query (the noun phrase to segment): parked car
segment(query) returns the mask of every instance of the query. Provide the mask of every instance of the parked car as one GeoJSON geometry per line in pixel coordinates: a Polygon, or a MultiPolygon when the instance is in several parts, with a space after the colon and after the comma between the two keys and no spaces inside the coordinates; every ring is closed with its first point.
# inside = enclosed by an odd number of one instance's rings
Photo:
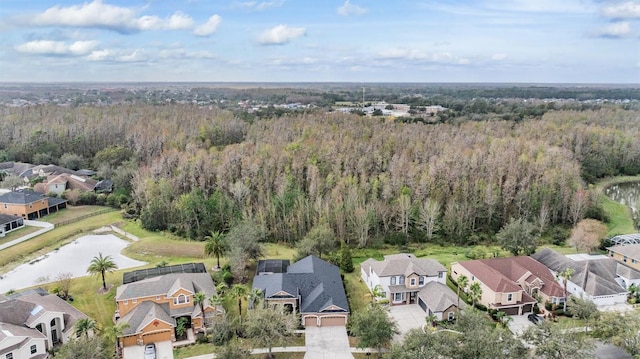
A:
{"type": "Polygon", "coordinates": [[[544,322],[544,318],[538,315],[532,313],[528,315],[528,320],[535,324],[540,324],[544,322]]]}
{"type": "Polygon", "coordinates": [[[155,344],[151,343],[152,344],[148,344],[145,346],[144,355],[144,359],[156,359],[156,348],[155,344]]]}

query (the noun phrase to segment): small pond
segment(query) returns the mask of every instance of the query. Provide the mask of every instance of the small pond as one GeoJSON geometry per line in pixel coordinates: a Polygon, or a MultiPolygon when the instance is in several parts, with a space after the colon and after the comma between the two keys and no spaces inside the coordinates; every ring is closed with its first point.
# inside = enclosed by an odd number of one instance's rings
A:
{"type": "MultiPolygon", "coordinates": [[[[123,269],[140,266],[147,263],[129,258],[119,253],[130,243],[111,234],[103,234],[99,235],[89,235],[83,236],[68,244],[28,263],[24,264],[5,274],[0,274],[0,293],[4,293],[10,290],[16,290],[40,284],[54,282],[60,273],[70,273],[75,277],[88,275],[86,271],[92,259],[100,253],[105,256],[109,255],[117,265],[119,269],[123,269]]],[[[96,286],[102,285],[96,277],[96,286]]]]}
{"type": "Polygon", "coordinates": [[[608,187],[604,191],[605,195],[611,199],[618,202],[623,204],[631,208],[634,212],[640,208],[640,182],[630,182],[626,183],[615,184],[608,187]]]}

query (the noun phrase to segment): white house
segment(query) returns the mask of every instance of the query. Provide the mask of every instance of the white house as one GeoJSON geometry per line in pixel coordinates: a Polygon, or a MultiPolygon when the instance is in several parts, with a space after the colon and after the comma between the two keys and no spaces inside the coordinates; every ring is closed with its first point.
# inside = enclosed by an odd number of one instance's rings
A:
{"type": "MultiPolygon", "coordinates": [[[[573,273],[567,282],[567,291],[574,296],[592,301],[600,308],[613,305],[626,303],[628,292],[625,285],[636,282],[640,277],[640,273],[632,268],[626,267],[612,259],[601,255],[577,255],[565,256],[550,249],[546,248],[536,253],[532,257],[549,268],[554,275],[564,271],[569,268],[573,269],[573,273]]],[[[558,282],[563,286],[563,280],[558,277],[558,282]]]]}
{"type": "Polygon", "coordinates": [[[370,258],[365,261],[361,264],[361,273],[362,279],[366,284],[372,293],[378,284],[382,290],[382,296],[388,299],[392,305],[407,304],[413,304],[417,303],[418,294],[423,286],[432,281],[436,281],[446,285],[446,277],[447,269],[436,260],[428,259],[418,259],[412,254],[403,253],[384,256],[384,260],[380,261],[370,258]]]}
{"type": "Polygon", "coordinates": [[[74,326],[77,321],[87,316],[57,296],[42,290],[32,290],[22,293],[18,293],[6,298],[0,296],[0,358],[5,359],[40,358],[48,358],[47,351],[57,344],[65,343],[75,336],[74,326]]]}

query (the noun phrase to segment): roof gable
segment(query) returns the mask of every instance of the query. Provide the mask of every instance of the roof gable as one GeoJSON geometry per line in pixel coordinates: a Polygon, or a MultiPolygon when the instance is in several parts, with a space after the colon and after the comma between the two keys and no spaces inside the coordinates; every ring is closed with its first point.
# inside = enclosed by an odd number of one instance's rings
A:
{"type": "Polygon", "coordinates": [[[408,253],[402,253],[398,254],[390,255],[385,256],[383,261],[377,261],[372,258],[367,259],[362,265],[367,272],[371,270],[376,273],[379,277],[394,276],[402,275],[407,276],[414,274],[421,276],[437,276],[439,272],[446,272],[446,268],[436,260],[424,258],[416,258],[415,255],[408,253]]]}

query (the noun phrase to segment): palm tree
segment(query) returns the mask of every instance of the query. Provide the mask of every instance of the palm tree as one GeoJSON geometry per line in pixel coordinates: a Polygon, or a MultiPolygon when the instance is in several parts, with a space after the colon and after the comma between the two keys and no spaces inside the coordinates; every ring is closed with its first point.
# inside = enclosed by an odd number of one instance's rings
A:
{"type": "Polygon", "coordinates": [[[209,303],[215,307],[216,312],[216,316],[219,309],[223,307],[224,302],[224,298],[221,294],[217,294],[209,298],[209,303]]]}
{"type": "Polygon", "coordinates": [[[431,327],[435,327],[437,319],[437,317],[436,315],[432,313],[425,317],[426,323],[431,327]]]}
{"type": "Polygon", "coordinates": [[[261,289],[255,288],[249,293],[249,302],[254,304],[253,305],[253,309],[257,308],[258,305],[262,299],[263,293],[261,289]]]}
{"type": "Polygon", "coordinates": [[[216,291],[220,296],[224,296],[227,290],[228,290],[228,286],[223,282],[221,282],[216,285],[216,291]]]}
{"type": "Polygon", "coordinates": [[[97,275],[101,274],[103,285],[103,289],[106,290],[105,272],[111,272],[115,271],[118,267],[116,263],[112,259],[109,255],[105,256],[104,257],[100,251],[99,256],[95,256],[91,261],[89,266],[87,270],[88,273],[97,275]]]}
{"type": "Polygon", "coordinates": [[[495,318],[498,322],[498,323],[504,327],[508,324],[507,323],[511,320],[511,317],[508,317],[504,311],[503,311],[500,310],[495,313],[495,318]]]}
{"type": "Polygon", "coordinates": [[[205,293],[201,292],[196,292],[193,296],[193,301],[195,305],[199,305],[201,311],[202,321],[202,327],[204,331],[204,332],[205,337],[207,333],[206,330],[207,330],[205,320],[205,314],[204,305],[207,298],[205,293]]]}
{"type": "Polygon", "coordinates": [[[246,286],[242,284],[236,284],[231,287],[229,293],[232,297],[237,299],[238,303],[238,312],[240,325],[242,322],[242,315],[241,317],[242,309],[242,299],[246,297],[249,293],[249,288],[246,286]]]}
{"type": "Polygon", "coordinates": [[[384,298],[384,294],[383,287],[380,285],[376,285],[372,290],[372,302],[374,302],[379,298],[384,298]]]}
{"type": "Polygon", "coordinates": [[[128,323],[121,321],[115,325],[107,328],[103,331],[103,337],[109,341],[113,341],[115,344],[116,358],[120,357],[119,356],[119,343],[118,338],[124,336],[124,330],[130,327],[128,323]]]}
{"type": "Polygon", "coordinates": [[[460,275],[457,280],[457,305],[456,309],[457,309],[456,321],[457,323],[459,316],[460,318],[460,290],[466,290],[466,288],[468,284],[468,279],[469,278],[464,275],[460,275]]]}
{"type": "Polygon", "coordinates": [[[476,301],[477,301],[481,298],[482,294],[482,290],[481,286],[479,282],[475,282],[470,285],[469,290],[469,295],[472,301],[472,306],[475,307],[476,301]]]}
{"type": "Polygon", "coordinates": [[[216,268],[220,269],[220,256],[224,255],[226,251],[227,247],[224,235],[218,231],[212,231],[210,236],[205,236],[206,243],[204,250],[206,256],[216,256],[217,260],[217,266],[216,268]]]}
{"type": "Polygon", "coordinates": [[[76,337],[80,337],[81,335],[85,335],[86,338],[88,338],[90,332],[97,330],[98,327],[96,322],[92,319],[87,317],[88,318],[82,318],[77,321],[75,325],[75,331],[76,337]]]}
{"type": "Polygon", "coordinates": [[[567,291],[567,284],[568,280],[573,276],[574,270],[573,268],[567,268],[563,271],[557,274],[557,278],[562,280],[563,286],[564,302],[563,311],[565,311],[566,313],[567,307],[568,296],[567,291]]]}

